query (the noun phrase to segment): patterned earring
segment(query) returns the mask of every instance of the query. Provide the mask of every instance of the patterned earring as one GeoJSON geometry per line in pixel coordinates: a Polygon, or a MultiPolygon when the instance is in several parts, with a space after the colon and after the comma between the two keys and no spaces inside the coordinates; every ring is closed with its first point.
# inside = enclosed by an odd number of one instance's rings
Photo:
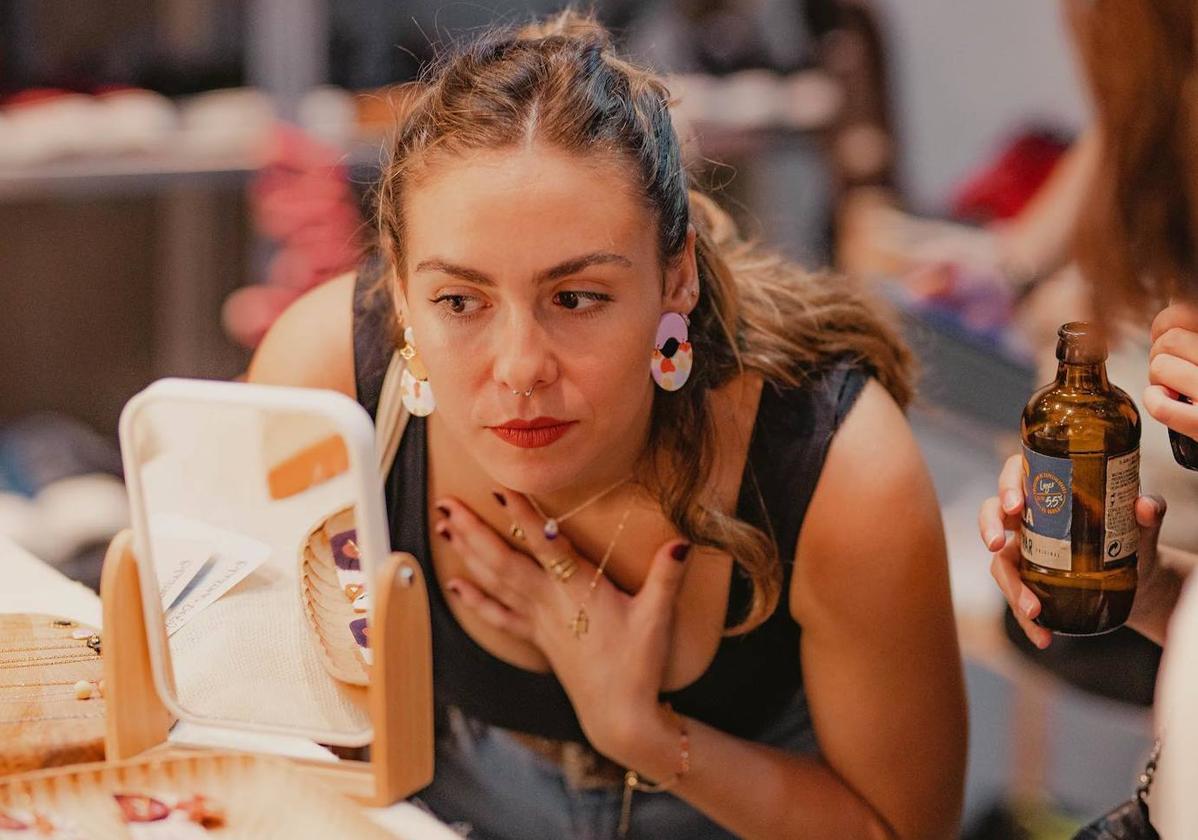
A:
{"type": "Polygon", "coordinates": [[[675,312],[667,312],[662,315],[657,331],[651,362],[652,376],[659,387],[668,392],[678,391],[687,382],[693,367],[693,351],[689,339],[689,320],[686,315],[675,312]]]}
{"type": "Polygon", "coordinates": [[[436,404],[431,387],[428,382],[427,370],[418,356],[414,344],[412,327],[405,327],[403,335],[405,343],[399,352],[406,362],[401,377],[401,398],[404,405],[412,415],[422,417],[429,415],[434,411],[436,404]]]}

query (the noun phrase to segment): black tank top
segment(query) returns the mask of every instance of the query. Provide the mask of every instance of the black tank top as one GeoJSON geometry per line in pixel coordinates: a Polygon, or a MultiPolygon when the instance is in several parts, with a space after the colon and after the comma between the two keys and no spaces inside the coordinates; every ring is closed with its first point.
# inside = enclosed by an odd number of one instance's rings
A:
{"type": "MultiPolygon", "coordinates": [[[[660,696],[679,712],[738,736],[752,739],[802,688],[799,649],[800,628],[790,615],[788,596],[799,532],[833,435],[865,385],[868,375],[850,363],[833,363],[812,372],[802,388],[779,387],[767,382],[763,387],[741,483],[736,515],[773,536],[785,574],[778,606],[765,622],[748,633],[723,637],[707,670],[691,684],[660,696]]],[[[411,417],[384,489],[393,550],[411,552],[420,562],[429,585],[435,704],[457,706],[467,715],[496,726],[562,740],[586,741],[563,687],[552,673],[537,673],[510,664],[490,654],[463,630],[450,610],[433,571],[429,546],[427,501],[426,424],[423,418],[411,417]]],[[[372,272],[362,272],[354,294],[354,347],[357,399],[375,418],[384,374],[395,345],[391,303],[383,296],[366,294],[372,272]]],[[[752,589],[735,564],[726,610],[725,626],[732,626],[745,614],[752,589]]]]}

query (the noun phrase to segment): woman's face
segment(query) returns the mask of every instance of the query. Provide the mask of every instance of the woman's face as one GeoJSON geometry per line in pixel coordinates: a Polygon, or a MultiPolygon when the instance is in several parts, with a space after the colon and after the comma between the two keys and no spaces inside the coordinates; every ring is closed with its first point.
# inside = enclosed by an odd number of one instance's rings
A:
{"type": "Polygon", "coordinates": [[[615,480],[628,474],[645,441],[653,395],[650,361],[658,321],[664,311],[690,311],[697,286],[692,235],[678,264],[663,267],[658,253],[656,220],[637,195],[627,170],[612,160],[579,157],[539,145],[436,160],[407,190],[404,209],[406,229],[404,279],[396,301],[405,324],[413,328],[416,349],[427,367],[439,421],[497,483],[526,493],[551,494],[563,488],[615,480]]]}

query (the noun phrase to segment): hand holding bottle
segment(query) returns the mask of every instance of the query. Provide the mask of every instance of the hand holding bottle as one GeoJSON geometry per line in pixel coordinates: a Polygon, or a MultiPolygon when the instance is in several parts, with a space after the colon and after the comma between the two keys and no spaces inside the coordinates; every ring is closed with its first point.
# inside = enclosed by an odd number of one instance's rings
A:
{"type": "MultiPolygon", "coordinates": [[[[991,574],[1005,597],[1022,629],[1033,644],[1042,649],[1051,643],[1052,633],[1034,622],[1041,609],[1041,602],[1021,578],[1019,569],[1020,555],[1021,523],[1025,500],[1023,482],[1022,456],[1014,455],[1006,463],[998,480],[998,495],[985,500],[979,512],[979,531],[984,544],[992,553],[991,574]]],[[[1177,577],[1157,564],[1157,540],[1167,505],[1161,497],[1140,495],[1135,504],[1135,515],[1139,528],[1138,583],[1128,626],[1158,643],[1163,640],[1165,627],[1177,596],[1177,577]]]]}

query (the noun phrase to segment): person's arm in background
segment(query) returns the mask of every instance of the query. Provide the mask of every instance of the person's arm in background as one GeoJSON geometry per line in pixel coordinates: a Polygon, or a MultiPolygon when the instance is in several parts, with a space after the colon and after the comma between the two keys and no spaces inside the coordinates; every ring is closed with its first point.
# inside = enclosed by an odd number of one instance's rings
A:
{"type": "Polygon", "coordinates": [[[256,350],[249,367],[246,380],[253,383],[331,389],[356,398],[353,350],[353,296],[356,273],[349,273],[332,279],[314,288],[292,303],[273,324],[256,350]]]}
{"type": "Polygon", "coordinates": [[[1016,218],[997,227],[999,260],[1004,271],[1021,288],[1029,286],[1063,268],[1072,258],[1073,233],[1099,161],[1099,140],[1097,131],[1091,127],[1076,141],[1053,171],[1050,177],[1016,218]]]}

